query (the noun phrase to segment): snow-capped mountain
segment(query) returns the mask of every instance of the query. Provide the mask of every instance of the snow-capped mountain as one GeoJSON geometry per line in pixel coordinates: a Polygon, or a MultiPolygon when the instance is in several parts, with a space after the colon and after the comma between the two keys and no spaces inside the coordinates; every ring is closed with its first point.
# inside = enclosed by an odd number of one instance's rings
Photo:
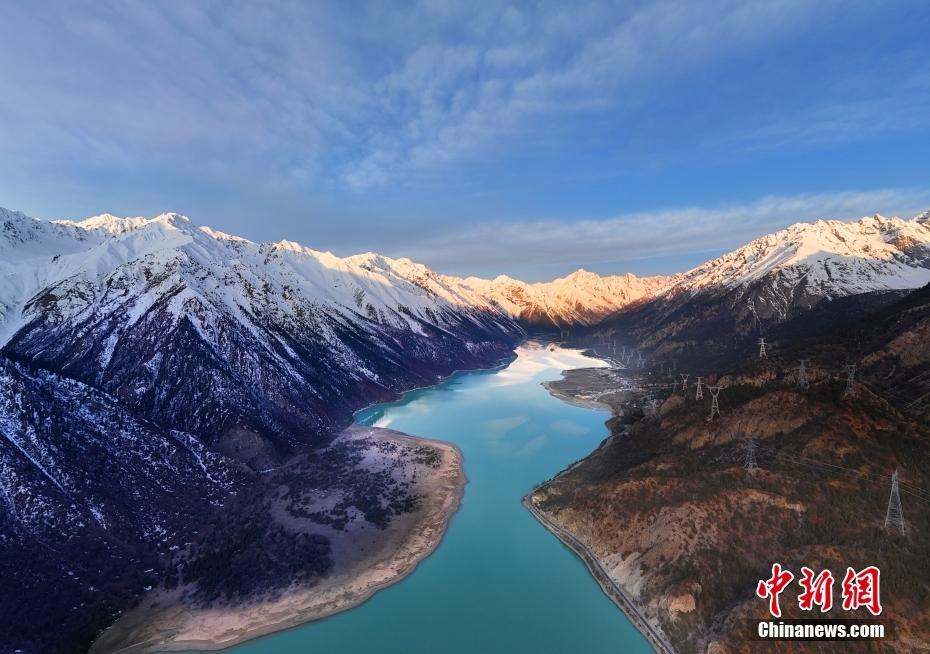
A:
{"type": "Polygon", "coordinates": [[[6,211],[0,217],[0,328],[5,336],[4,352],[113,394],[126,407],[167,428],[193,433],[218,450],[259,467],[269,465],[299,445],[323,437],[346,422],[354,409],[410,387],[432,382],[455,369],[485,365],[507,354],[522,330],[498,307],[458,282],[405,259],[395,260],[369,253],[344,259],[287,241],[263,245],[193,224],[183,216],[168,213],[151,219],[98,216],[79,222],[44,222],[6,211]]]}
{"type": "MultiPolygon", "coordinates": [[[[659,355],[680,356],[690,350],[733,347],[828,301],[868,293],[914,288],[930,282],[930,211],[910,220],[873,216],[854,222],[826,221],[793,225],[682,274],[669,277],[601,276],[582,270],[551,282],[531,284],[505,277],[488,280],[441,275],[416,262],[369,253],[342,258],[288,241],[257,243],[195,224],[172,212],[152,218],[119,218],[106,214],[80,221],[41,221],[0,208],[0,572],[13,590],[0,613],[30,626],[32,651],[44,651],[51,630],[83,643],[152,584],[174,575],[178,553],[202,540],[201,526],[213,523],[224,506],[278,491],[267,475],[287,474],[289,463],[301,458],[327,475],[330,438],[362,406],[435,381],[453,370],[486,366],[508,356],[526,324],[614,331],[659,355]],[[56,629],[34,622],[37,605],[56,620],[56,629]],[[51,604],[44,590],[50,581],[67,590],[51,604]]],[[[327,566],[323,552],[309,562],[327,566]]],[[[352,484],[351,473],[337,481],[352,484]]],[[[276,543],[290,542],[282,531],[276,543]]]]}
{"type": "Polygon", "coordinates": [[[171,270],[186,287],[174,303],[177,308],[200,296],[233,312],[252,311],[272,301],[275,305],[262,308],[291,315],[302,299],[346,315],[360,314],[375,321],[416,331],[419,320],[443,323],[455,312],[501,313],[486,300],[452,278],[440,276],[408,259],[391,259],[371,253],[341,258],[287,241],[270,244],[258,244],[205,227],[194,227],[188,218],[170,212],[153,218],[118,218],[107,214],[80,221],[38,221],[0,208],[0,247],[3,284],[0,288],[0,318],[8,335],[31,318],[25,304],[40,291],[65,281],[72,283],[93,282],[105,286],[112,281],[107,277],[119,271],[123,282],[138,285],[109,300],[132,299],[133,316],[137,318],[149,310],[158,290],[143,280],[126,278],[125,266],[142,266],[151,271],[171,270]],[[179,265],[200,270],[200,278],[190,277],[179,265]]]}
{"type": "Polygon", "coordinates": [[[501,306],[511,316],[527,323],[559,327],[577,325],[590,325],[619,310],[626,308],[656,295],[675,282],[676,278],[663,276],[647,277],[638,277],[632,274],[604,276],[581,269],[569,275],[549,282],[528,283],[503,275],[491,280],[469,277],[463,280],[464,285],[501,306]]]}
{"type": "MultiPolygon", "coordinates": [[[[151,586],[176,577],[176,558],[202,542],[219,517],[277,492],[273,476],[307,460],[324,476],[344,468],[336,480],[348,490],[354,485],[352,454],[329,446],[331,438],[362,406],[435,381],[457,369],[486,367],[509,355],[524,332],[500,307],[451,278],[445,278],[412,261],[369,254],[341,258],[287,241],[262,245],[200,226],[175,213],[144,219],[101,215],[79,222],[37,220],[0,209],[0,573],[9,589],[0,599],[0,614],[22,625],[16,647],[25,651],[76,651],[151,586]],[[54,625],[33,620],[36,613],[47,617],[54,625]],[[68,589],[49,597],[48,586],[68,589]]],[[[259,530],[255,547],[311,571],[329,565],[324,539],[311,542],[270,523],[259,530]]],[[[195,566],[184,577],[210,572],[195,566]]]]}
{"type": "Polygon", "coordinates": [[[652,300],[615,315],[603,323],[602,328],[625,334],[643,346],[661,352],[682,354],[689,349],[725,349],[734,345],[740,336],[753,339],[825,302],[854,296],[874,295],[914,289],[930,283],[930,211],[909,220],[872,215],[855,221],[821,220],[811,223],[798,223],[780,231],[759,238],[735,250],[681,274],[652,300]]]}
{"type": "Polygon", "coordinates": [[[797,223],[783,230],[754,240],[746,245],[684,273],[668,290],[671,294],[684,290],[694,293],[711,288],[733,288],[750,285],[766,278],[777,279],[780,286],[795,293],[802,286],[806,294],[831,298],[874,291],[916,288],[930,282],[930,211],[911,220],[874,215],[852,222],[833,220],[819,220],[813,223],[797,223]]]}

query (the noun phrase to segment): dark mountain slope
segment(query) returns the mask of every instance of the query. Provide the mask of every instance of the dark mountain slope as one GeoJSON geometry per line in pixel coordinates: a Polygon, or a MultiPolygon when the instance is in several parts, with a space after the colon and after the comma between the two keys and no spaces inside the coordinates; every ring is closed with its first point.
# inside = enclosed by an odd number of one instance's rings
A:
{"type": "Polygon", "coordinates": [[[183,545],[243,483],[245,475],[237,463],[213,453],[192,434],[167,430],[133,416],[113,398],[79,382],[0,356],[0,529],[0,572],[5,590],[0,595],[0,632],[5,636],[0,651],[9,646],[36,652],[78,651],[103,626],[162,576],[170,553],[183,545]]]}
{"type": "Polygon", "coordinates": [[[406,474],[416,474],[399,450],[378,450],[379,442],[333,441],[358,408],[434,382],[457,369],[488,367],[509,356],[524,332],[505,313],[459,284],[408,260],[391,260],[371,253],[343,259],[289,242],[258,244],[194,225],[173,213],[146,220],[101,216],[78,223],[49,223],[0,209],[0,449],[0,561],[6,590],[0,594],[0,652],[82,652],[115,615],[132,607],[147,587],[175,588],[192,602],[235,602],[272,594],[296,583],[307,590],[334,568],[330,537],[349,527],[379,533],[397,516],[411,514],[418,505],[406,474]],[[384,459],[382,470],[370,469],[368,449],[384,459]],[[322,499],[342,498],[331,510],[322,499]]]}

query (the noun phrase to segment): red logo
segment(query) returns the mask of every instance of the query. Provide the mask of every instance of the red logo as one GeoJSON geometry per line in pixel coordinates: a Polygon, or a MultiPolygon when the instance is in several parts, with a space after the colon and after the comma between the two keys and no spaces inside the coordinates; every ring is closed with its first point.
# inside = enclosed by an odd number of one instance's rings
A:
{"type": "Polygon", "coordinates": [[[873,615],[877,616],[881,614],[882,610],[880,599],[880,570],[874,566],[869,566],[857,573],[853,568],[848,567],[842,585],[843,601],[842,605],[844,610],[855,610],[861,607],[867,608],[873,615]]]}
{"type": "Polygon", "coordinates": [[[759,580],[756,591],[757,596],[763,599],[769,599],[769,610],[772,616],[777,618],[781,616],[781,611],[779,605],[779,596],[795,577],[790,571],[783,570],[780,564],[774,563],[772,566],[772,576],[767,580],[759,580]]]}
{"type": "MultiPolygon", "coordinates": [[[[882,613],[880,596],[880,570],[874,566],[869,566],[858,571],[848,567],[841,584],[843,610],[850,611],[865,608],[876,617],[882,613]]],[[[804,611],[812,611],[815,606],[820,607],[820,613],[829,612],[833,606],[833,594],[834,576],[830,570],[824,570],[817,574],[810,568],[802,566],[801,571],[802,575],[798,581],[803,590],[798,597],[799,608],[804,611]]],[[[779,563],[773,563],[770,578],[758,581],[756,594],[759,598],[768,600],[770,614],[777,619],[782,615],[778,596],[796,579],[792,572],[783,568],[779,563]]]]}
{"type": "Polygon", "coordinates": [[[815,577],[813,570],[805,566],[802,569],[802,576],[799,582],[804,590],[798,597],[799,607],[805,611],[811,611],[814,605],[820,606],[820,613],[826,613],[831,609],[833,604],[832,592],[834,579],[832,573],[828,570],[823,570],[815,577]]]}

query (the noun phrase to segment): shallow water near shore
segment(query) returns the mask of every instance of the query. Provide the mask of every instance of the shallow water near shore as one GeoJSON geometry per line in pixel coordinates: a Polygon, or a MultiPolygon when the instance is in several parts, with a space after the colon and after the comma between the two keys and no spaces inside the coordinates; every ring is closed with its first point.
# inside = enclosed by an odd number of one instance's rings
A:
{"type": "Polygon", "coordinates": [[[374,406],[356,415],[357,421],[456,444],[463,452],[468,483],[462,505],[438,549],[404,580],[381,591],[360,606],[328,618],[248,642],[227,650],[236,654],[280,654],[294,652],[341,654],[375,652],[382,654],[488,653],[651,652],[651,647],[600,589],[581,561],[532,517],[521,504],[521,497],[535,485],[591,452],[605,438],[607,413],[569,405],[549,395],[539,382],[558,378],[561,370],[601,364],[572,350],[549,351],[531,344],[520,348],[516,359],[503,369],[455,375],[438,386],[411,392],[400,402],[374,406]]]}

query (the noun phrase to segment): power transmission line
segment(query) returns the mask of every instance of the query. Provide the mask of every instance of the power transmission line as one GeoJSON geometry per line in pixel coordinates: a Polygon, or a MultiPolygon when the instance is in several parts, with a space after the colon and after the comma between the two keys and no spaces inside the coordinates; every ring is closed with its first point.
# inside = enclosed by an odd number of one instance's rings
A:
{"type": "Polygon", "coordinates": [[[757,453],[757,444],[755,440],[751,438],[746,442],[744,456],[744,467],[751,476],[758,469],[756,453],[757,453]]]}
{"type": "Polygon", "coordinates": [[[896,469],[892,476],[891,491],[885,521],[885,528],[896,527],[901,535],[906,535],[906,530],[899,492],[898,473],[896,469]]]}
{"type": "Polygon", "coordinates": [[[719,417],[720,415],[718,397],[721,390],[721,386],[707,386],[712,396],[712,402],[708,422],[712,421],[715,416],[719,417]]]}
{"type": "MultiPolygon", "coordinates": [[[[891,480],[892,476],[867,472],[797,454],[791,454],[768,447],[757,446],[757,451],[768,453],[774,457],[791,464],[802,465],[812,468],[835,473],[844,473],[873,483],[885,485],[891,480]]],[[[904,482],[899,479],[898,483],[900,491],[921,499],[930,503],[930,492],[918,486],[904,482]]]]}
{"type": "Polygon", "coordinates": [[[856,392],[855,382],[856,364],[851,364],[846,366],[847,378],[843,397],[846,398],[854,396],[856,392]]]}
{"type": "Polygon", "coordinates": [[[798,387],[804,389],[808,388],[809,384],[806,367],[810,360],[808,359],[803,359],[798,363],[800,364],[797,370],[797,383],[798,387]]]}

